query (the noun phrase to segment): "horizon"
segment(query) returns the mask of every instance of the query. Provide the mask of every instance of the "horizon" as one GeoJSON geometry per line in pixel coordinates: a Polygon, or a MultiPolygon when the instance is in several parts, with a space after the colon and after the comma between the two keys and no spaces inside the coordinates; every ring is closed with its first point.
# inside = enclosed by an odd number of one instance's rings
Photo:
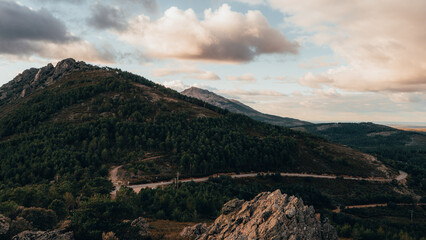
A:
{"type": "Polygon", "coordinates": [[[377,123],[426,125],[426,47],[423,43],[426,30],[423,26],[426,17],[421,10],[426,8],[426,1],[411,1],[408,5],[398,1],[357,3],[336,1],[308,1],[301,4],[293,0],[237,0],[229,1],[215,0],[200,2],[188,0],[180,1],[165,1],[145,0],[141,2],[109,0],[104,2],[79,0],[69,1],[56,1],[44,0],[36,3],[30,0],[14,1],[0,1],[0,70],[3,74],[0,78],[0,85],[9,82],[19,73],[31,67],[41,67],[69,57],[97,65],[117,68],[137,74],[155,82],[179,91],[193,86],[208,90],[225,97],[237,100],[263,113],[313,122],[372,122],[377,123]]]}

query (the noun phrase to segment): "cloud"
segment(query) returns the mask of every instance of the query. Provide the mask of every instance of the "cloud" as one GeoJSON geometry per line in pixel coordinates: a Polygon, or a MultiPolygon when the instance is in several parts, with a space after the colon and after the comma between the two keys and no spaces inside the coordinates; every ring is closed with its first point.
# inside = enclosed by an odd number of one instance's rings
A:
{"type": "Polygon", "coordinates": [[[152,75],[153,76],[157,77],[161,77],[175,75],[184,75],[184,78],[190,79],[211,80],[220,80],[220,77],[216,74],[214,72],[201,70],[196,68],[190,67],[182,67],[180,68],[158,68],[153,70],[152,75]]]}
{"type": "Polygon", "coordinates": [[[392,93],[388,94],[389,99],[394,102],[397,103],[414,103],[422,101],[422,97],[423,97],[423,101],[426,101],[426,97],[424,97],[424,94],[418,93],[409,93],[401,92],[399,93],[392,93]]]}
{"type": "MultiPolygon", "coordinates": [[[[24,41],[29,40],[34,40],[56,42],[68,42],[78,40],[68,33],[64,24],[59,20],[53,17],[47,10],[43,9],[38,11],[34,11],[24,6],[18,5],[16,2],[2,1],[0,3],[0,37],[3,44],[7,43],[12,45],[15,42],[21,46],[24,41]]],[[[6,51],[6,49],[2,48],[2,52],[6,51]]]]}
{"type": "Polygon", "coordinates": [[[331,60],[326,56],[320,56],[318,57],[314,57],[298,64],[298,67],[306,69],[322,68],[327,67],[338,66],[340,62],[331,60]]]}
{"type": "Polygon", "coordinates": [[[328,85],[332,87],[352,91],[390,91],[395,92],[426,91],[426,46],[423,42],[426,38],[426,29],[423,24],[426,20],[426,1],[420,0],[413,0],[408,4],[400,0],[358,1],[321,0],[308,0],[303,2],[296,0],[269,0],[271,6],[281,10],[286,16],[285,21],[287,26],[291,25],[303,31],[306,38],[320,46],[328,46],[332,49],[336,56],[344,60],[344,65],[332,68],[320,74],[310,73],[301,78],[301,82],[308,83],[315,88],[321,85],[328,85]]]}
{"type": "Polygon", "coordinates": [[[69,57],[74,57],[82,60],[102,62],[110,63],[114,59],[108,51],[99,51],[93,45],[74,36],[68,31],[64,23],[50,14],[47,10],[43,9],[36,11],[14,2],[4,1],[0,1],[0,55],[12,57],[14,56],[25,57],[36,55],[44,58],[57,59],[69,57]]]}
{"type": "Polygon", "coordinates": [[[163,84],[164,86],[175,90],[180,92],[186,89],[191,87],[195,87],[209,90],[210,91],[217,91],[217,89],[213,87],[208,86],[203,84],[194,84],[188,85],[183,82],[184,81],[178,80],[172,80],[170,81],[165,81],[163,84]]]}
{"type": "Polygon", "coordinates": [[[229,5],[225,4],[215,11],[209,9],[204,11],[204,19],[200,21],[192,9],[183,11],[175,7],[169,8],[159,20],[151,21],[149,17],[142,15],[136,17],[131,20],[128,30],[120,35],[120,39],[144,48],[145,52],[152,57],[159,58],[166,58],[199,60],[223,62],[247,62],[252,60],[257,56],[264,54],[296,54],[299,46],[297,43],[288,41],[284,35],[278,30],[270,26],[267,20],[260,11],[249,11],[245,14],[232,11],[229,5]]]}
{"type": "Polygon", "coordinates": [[[62,3],[77,4],[83,3],[86,0],[38,0],[42,2],[58,3],[62,3]]]}
{"type": "Polygon", "coordinates": [[[343,121],[347,122],[370,121],[390,121],[401,122],[420,121],[417,119],[426,119],[425,103],[426,99],[422,101],[413,103],[396,103],[390,100],[386,94],[376,93],[348,93],[342,94],[338,97],[331,97],[321,94],[317,94],[318,90],[313,92],[303,94],[296,92],[288,96],[275,97],[257,97],[253,102],[254,96],[241,96],[240,101],[244,103],[251,102],[250,106],[263,112],[280,116],[289,117],[310,121],[335,122],[343,121]]]}
{"type": "Polygon", "coordinates": [[[231,90],[224,90],[220,91],[221,93],[229,95],[240,96],[269,96],[274,97],[281,96],[285,96],[285,94],[276,91],[264,90],[248,90],[235,89],[231,90]]]}
{"type": "Polygon", "coordinates": [[[256,78],[250,73],[246,73],[248,74],[244,74],[239,76],[228,76],[227,79],[233,81],[237,81],[252,82],[256,82],[256,78]]]}
{"type": "Polygon", "coordinates": [[[315,94],[320,96],[329,98],[340,97],[341,95],[337,90],[332,88],[327,88],[329,89],[318,89],[314,90],[314,92],[315,94]]]}
{"type": "Polygon", "coordinates": [[[174,80],[170,81],[165,81],[163,84],[165,87],[173,89],[180,92],[190,87],[190,86],[185,84],[180,80],[174,80]]]}
{"type": "Polygon", "coordinates": [[[158,5],[156,0],[140,0],[145,8],[146,9],[152,12],[157,12],[158,10],[158,5]]]}
{"type": "Polygon", "coordinates": [[[97,4],[92,5],[91,10],[92,16],[87,19],[88,24],[100,30],[113,29],[118,31],[122,31],[126,29],[127,25],[125,20],[124,13],[119,8],[115,7],[110,7],[103,5],[99,3],[95,3],[97,4]]]}
{"type": "Polygon", "coordinates": [[[232,1],[244,3],[251,5],[262,5],[266,4],[266,1],[264,0],[234,0],[232,1]]]}

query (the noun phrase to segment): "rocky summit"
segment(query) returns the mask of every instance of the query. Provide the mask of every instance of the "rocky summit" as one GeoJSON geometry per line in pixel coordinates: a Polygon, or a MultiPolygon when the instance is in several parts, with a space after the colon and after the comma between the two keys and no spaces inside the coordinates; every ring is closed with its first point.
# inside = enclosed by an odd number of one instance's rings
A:
{"type": "Polygon", "coordinates": [[[240,240],[259,239],[270,240],[287,239],[291,240],[306,239],[314,240],[337,239],[337,234],[335,229],[329,224],[327,219],[322,221],[316,218],[313,206],[305,206],[300,198],[281,193],[279,189],[273,192],[266,192],[258,194],[255,198],[250,201],[246,201],[235,199],[228,202],[223,206],[222,213],[211,226],[204,228],[197,225],[192,227],[188,227],[182,231],[181,236],[186,239],[206,240],[219,239],[240,240]]]}
{"type": "Polygon", "coordinates": [[[34,68],[28,69],[16,76],[13,80],[6,84],[0,87],[0,106],[6,103],[17,99],[22,98],[30,94],[53,84],[57,80],[63,76],[73,72],[85,71],[90,70],[97,69],[98,67],[87,64],[81,61],[77,61],[71,58],[63,60],[59,62],[54,67],[50,62],[48,65],[38,69],[34,68]]]}

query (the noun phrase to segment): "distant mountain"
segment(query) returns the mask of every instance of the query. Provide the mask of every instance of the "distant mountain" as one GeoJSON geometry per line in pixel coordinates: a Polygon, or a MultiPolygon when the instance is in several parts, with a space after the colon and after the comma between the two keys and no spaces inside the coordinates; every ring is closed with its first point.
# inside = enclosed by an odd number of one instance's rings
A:
{"type": "Polygon", "coordinates": [[[192,87],[185,90],[181,93],[187,96],[193,97],[218,107],[229,110],[230,112],[247,115],[253,119],[275,125],[287,127],[290,127],[306,125],[310,125],[311,123],[292,118],[282,117],[262,113],[236,100],[232,99],[228,99],[207,90],[202,89],[194,87],[192,87]]]}

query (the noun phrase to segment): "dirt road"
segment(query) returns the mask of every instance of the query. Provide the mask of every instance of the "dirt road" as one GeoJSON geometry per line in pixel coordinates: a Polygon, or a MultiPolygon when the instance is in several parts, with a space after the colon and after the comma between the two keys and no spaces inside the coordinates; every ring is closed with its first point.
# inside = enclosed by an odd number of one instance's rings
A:
{"type": "MultiPolygon", "coordinates": [[[[298,173],[280,173],[281,176],[286,177],[292,177],[313,178],[332,179],[336,179],[337,177],[341,178],[345,180],[360,180],[374,182],[390,182],[394,179],[378,178],[366,178],[347,176],[323,175],[314,174],[298,173]]],[[[259,173],[253,173],[231,174],[215,174],[208,177],[196,178],[183,179],[179,180],[179,183],[192,182],[190,181],[197,182],[204,182],[208,181],[209,177],[228,176],[232,178],[251,178],[256,177],[260,174],[268,174],[260,171],[259,173]]],[[[128,187],[132,188],[137,194],[141,189],[146,188],[156,188],[161,186],[173,184],[175,182],[172,180],[168,181],[165,181],[153,183],[140,184],[136,185],[129,185],[128,187]]],[[[400,174],[395,178],[397,181],[401,181],[407,177],[407,173],[403,172],[404,171],[399,171],[400,174]]],[[[120,189],[118,185],[116,190],[120,189]]],[[[270,174],[274,173],[269,173],[270,174]]]]}

